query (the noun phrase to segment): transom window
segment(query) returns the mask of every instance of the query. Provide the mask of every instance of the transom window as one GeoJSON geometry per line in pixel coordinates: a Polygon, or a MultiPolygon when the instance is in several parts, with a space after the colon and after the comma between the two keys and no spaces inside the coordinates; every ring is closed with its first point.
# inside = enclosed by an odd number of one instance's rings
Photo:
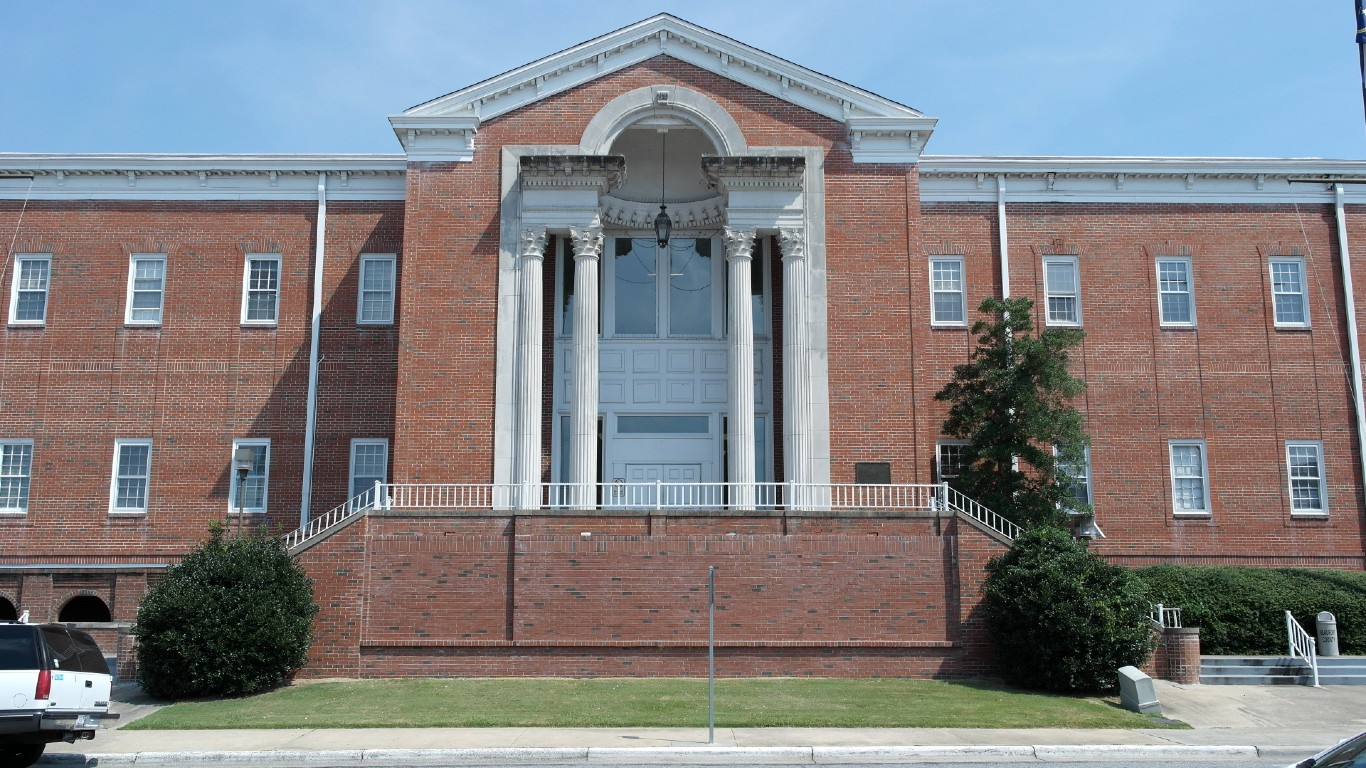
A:
{"type": "Polygon", "coordinates": [[[1193,326],[1195,321],[1194,308],[1190,276],[1191,272],[1190,260],[1186,258],[1164,258],[1158,258],[1156,263],[1159,301],[1160,324],[1174,326],[1193,326]]]}
{"type": "Polygon", "coordinates": [[[1047,325],[1074,326],[1081,324],[1080,290],[1077,258],[1073,256],[1048,256],[1043,259],[1045,299],[1047,325]]]}
{"type": "Polygon", "coordinates": [[[162,254],[133,254],[130,258],[127,304],[125,322],[129,324],[160,324],[162,320],[166,259],[162,254]]]}
{"type": "Polygon", "coordinates": [[[16,324],[42,325],[45,321],[50,275],[50,256],[45,254],[19,254],[15,258],[11,296],[9,323],[16,324]]]}
{"type": "Polygon", "coordinates": [[[242,323],[274,325],[278,319],[278,299],[280,280],[281,257],[277,255],[251,255],[246,258],[242,312],[242,323]]]}
{"type": "Polygon", "coordinates": [[[604,286],[610,288],[605,300],[604,335],[624,337],[715,337],[721,329],[722,294],[717,288],[723,284],[722,259],[713,258],[713,241],[709,238],[675,238],[662,250],[652,238],[620,238],[614,238],[604,286]]]}

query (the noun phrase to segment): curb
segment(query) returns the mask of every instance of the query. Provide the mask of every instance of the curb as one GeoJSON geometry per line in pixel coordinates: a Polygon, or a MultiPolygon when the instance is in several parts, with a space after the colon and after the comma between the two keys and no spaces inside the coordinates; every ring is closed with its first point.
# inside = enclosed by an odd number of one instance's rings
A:
{"type": "Polygon", "coordinates": [[[175,765],[241,764],[255,762],[304,765],[329,764],[392,764],[397,761],[417,763],[436,762],[461,765],[528,764],[622,764],[627,763],[668,764],[796,764],[895,763],[931,759],[1033,761],[1058,762],[1082,760],[1188,760],[1232,758],[1261,759],[1302,757],[1313,748],[1273,747],[1267,748],[1245,745],[1200,746],[1186,745],[1043,745],[1021,746],[943,745],[939,746],[849,746],[759,747],[706,746],[690,747],[635,747],[430,749],[309,750],[103,753],[45,755],[36,765],[58,766],[175,765]]]}

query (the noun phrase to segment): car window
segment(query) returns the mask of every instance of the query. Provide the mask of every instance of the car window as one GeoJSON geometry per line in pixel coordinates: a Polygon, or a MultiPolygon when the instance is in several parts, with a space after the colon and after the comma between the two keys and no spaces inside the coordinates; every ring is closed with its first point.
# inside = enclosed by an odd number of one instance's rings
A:
{"type": "Polygon", "coordinates": [[[53,660],[53,668],[79,670],[77,656],[78,651],[64,627],[42,626],[41,630],[44,641],[49,651],[49,657],[53,660]]]}
{"type": "Polygon", "coordinates": [[[25,670],[41,668],[41,658],[36,639],[37,635],[30,626],[18,625],[0,625],[0,670],[25,670]]]}
{"type": "Polygon", "coordinates": [[[90,673],[109,674],[108,664],[103,654],[91,636],[84,632],[72,629],[69,633],[73,644],[77,649],[77,661],[80,671],[90,673]]]}
{"type": "Polygon", "coordinates": [[[1315,768],[1366,768],[1366,734],[1362,734],[1341,745],[1315,763],[1315,768]]]}

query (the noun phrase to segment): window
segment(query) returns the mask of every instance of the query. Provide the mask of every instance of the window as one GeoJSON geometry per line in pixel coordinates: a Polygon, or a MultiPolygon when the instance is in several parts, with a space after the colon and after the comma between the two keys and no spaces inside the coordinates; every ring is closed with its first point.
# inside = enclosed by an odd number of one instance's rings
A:
{"type": "Polygon", "coordinates": [[[937,482],[953,484],[967,466],[967,451],[970,445],[967,441],[938,441],[936,448],[936,470],[937,482]]]}
{"type": "Polygon", "coordinates": [[[125,322],[129,324],[140,324],[155,325],[161,323],[163,302],[166,260],[164,255],[132,254],[130,258],[130,264],[125,322]]]}
{"type": "Polygon", "coordinates": [[[33,447],[30,440],[0,442],[0,514],[27,514],[33,447]]]}
{"type": "Polygon", "coordinates": [[[386,255],[362,255],[360,266],[360,279],[358,295],[358,323],[382,325],[393,323],[394,313],[396,277],[396,257],[391,254],[386,255]]]}
{"type": "Polygon", "coordinates": [[[1050,256],[1043,259],[1046,314],[1047,325],[1077,326],[1081,324],[1081,313],[1077,258],[1072,256],[1050,256]]]}
{"type": "MultiPolygon", "coordinates": [[[[1068,489],[1070,494],[1078,503],[1089,507],[1092,503],[1092,494],[1090,482],[1090,456],[1089,447],[1083,446],[1083,458],[1080,463],[1072,463],[1058,460],[1056,468],[1059,473],[1064,473],[1072,479],[1068,489]]],[[[1058,449],[1054,447],[1054,456],[1058,457],[1058,449]]]]}
{"type": "Polygon", "coordinates": [[[25,255],[21,254],[15,256],[15,266],[13,274],[9,323],[14,324],[43,325],[45,320],[50,274],[50,255],[25,255]]]}
{"type": "Polygon", "coordinates": [[[274,325],[278,318],[278,301],[281,259],[280,255],[249,255],[246,260],[242,309],[242,324],[251,324],[274,325]]]}
{"type": "Polygon", "coordinates": [[[1195,322],[1194,305],[1191,284],[1191,261],[1187,258],[1169,258],[1163,257],[1156,260],[1158,288],[1160,324],[1166,326],[1193,326],[1195,322]]]}
{"type": "Polygon", "coordinates": [[[603,321],[604,335],[660,338],[677,337],[715,337],[722,326],[724,304],[718,286],[724,286],[723,268],[725,260],[713,258],[713,239],[675,237],[664,250],[658,248],[653,238],[621,238],[614,238],[613,256],[605,261],[603,321]]]}
{"type": "Polygon", "coordinates": [[[963,258],[957,257],[935,257],[930,260],[931,322],[937,325],[966,325],[965,307],[964,268],[963,258]]]}
{"type": "Polygon", "coordinates": [[[1279,327],[1309,327],[1308,306],[1306,299],[1303,260],[1298,258],[1276,258],[1269,261],[1274,313],[1274,324],[1279,327]]]}
{"type": "Polygon", "coordinates": [[[1286,443],[1287,449],[1287,471],[1292,514],[1327,514],[1322,443],[1315,441],[1291,441],[1286,443]]]}
{"type": "Polygon", "coordinates": [[[1206,446],[1203,440],[1169,441],[1174,510],[1176,515],[1206,515],[1210,513],[1206,446]]]}
{"type": "Polygon", "coordinates": [[[269,439],[239,439],[233,441],[233,451],[229,458],[231,478],[229,497],[229,513],[236,513],[240,510],[244,513],[265,513],[267,509],[270,445],[269,439]],[[236,451],[243,448],[252,450],[254,455],[252,467],[244,480],[239,480],[235,468],[236,451]]]}
{"type": "MultiPolygon", "coordinates": [[[[387,481],[387,467],[388,439],[352,439],[351,446],[350,496],[354,498],[368,492],[372,493],[376,482],[383,483],[387,481]]],[[[367,496],[366,503],[372,503],[367,496]]]]}
{"type": "Polygon", "coordinates": [[[111,490],[111,513],[145,514],[147,512],[150,475],[150,455],[152,447],[152,440],[139,439],[135,440],[117,440],[114,455],[113,480],[111,490]]]}

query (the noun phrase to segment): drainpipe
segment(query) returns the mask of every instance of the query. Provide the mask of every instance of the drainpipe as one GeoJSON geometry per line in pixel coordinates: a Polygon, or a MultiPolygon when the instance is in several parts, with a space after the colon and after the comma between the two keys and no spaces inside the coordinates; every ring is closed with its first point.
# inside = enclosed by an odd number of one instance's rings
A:
{"type": "Polygon", "coordinates": [[[309,374],[307,395],[300,517],[300,528],[307,526],[310,520],[312,484],[316,434],[316,422],[320,359],[320,338],[322,310],[327,200],[327,172],[319,172],[317,188],[318,206],[315,242],[314,271],[312,292],[313,300],[311,320],[309,374]]]}
{"type": "Polygon", "coordinates": [[[1008,251],[1008,239],[1005,196],[1005,175],[1000,173],[997,177],[997,186],[998,196],[997,205],[999,240],[1001,281],[1002,299],[1010,298],[1010,285],[1008,251]]]}
{"type": "Polygon", "coordinates": [[[1363,401],[1362,370],[1353,283],[1344,204],[1344,187],[1340,184],[1334,184],[1334,197],[1338,239],[1341,253],[1341,268],[1346,308],[1346,323],[1348,332],[1354,403],[1358,439],[1359,457],[1362,464],[1363,475],[1366,479],[1366,405],[1363,401]]]}

